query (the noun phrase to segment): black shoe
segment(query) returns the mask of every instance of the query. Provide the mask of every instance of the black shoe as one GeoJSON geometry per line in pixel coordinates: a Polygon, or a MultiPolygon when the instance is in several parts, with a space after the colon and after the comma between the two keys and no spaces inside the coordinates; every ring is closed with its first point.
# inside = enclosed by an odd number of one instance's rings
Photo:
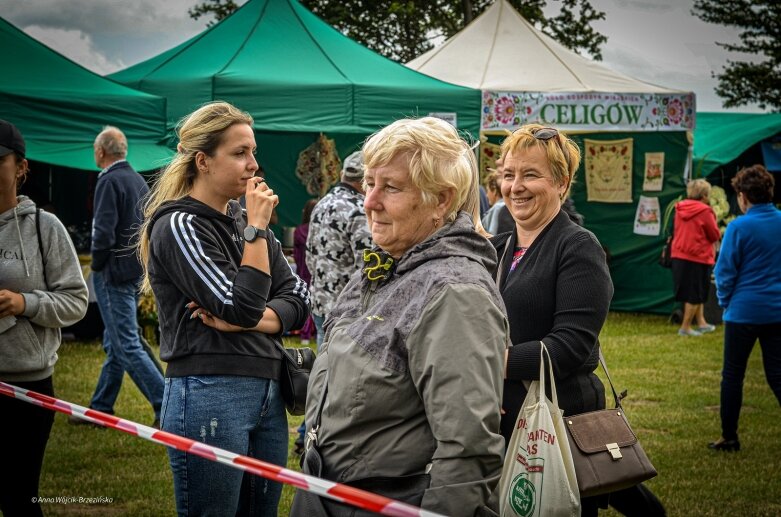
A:
{"type": "Polygon", "coordinates": [[[81,425],[90,426],[101,429],[105,429],[105,427],[101,425],[95,423],[81,418],[75,415],[70,415],[68,418],[68,423],[72,425],[81,425]]]}
{"type": "Polygon", "coordinates": [[[294,453],[297,455],[302,455],[304,451],[304,441],[303,439],[299,437],[294,443],[294,453]]]}
{"type": "Polygon", "coordinates": [[[708,448],[714,450],[731,452],[735,452],[740,450],[740,443],[738,439],[725,440],[721,438],[715,442],[708,443],[708,448]]]}

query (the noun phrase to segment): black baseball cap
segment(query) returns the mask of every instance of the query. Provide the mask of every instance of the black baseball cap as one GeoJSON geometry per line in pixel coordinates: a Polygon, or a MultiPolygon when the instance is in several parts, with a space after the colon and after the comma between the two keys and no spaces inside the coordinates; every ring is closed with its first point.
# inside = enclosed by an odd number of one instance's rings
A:
{"type": "Polygon", "coordinates": [[[12,123],[0,119],[0,157],[4,157],[12,152],[14,152],[24,158],[26,154],[26,149],[25,142],[20,132],[12,123]]]}

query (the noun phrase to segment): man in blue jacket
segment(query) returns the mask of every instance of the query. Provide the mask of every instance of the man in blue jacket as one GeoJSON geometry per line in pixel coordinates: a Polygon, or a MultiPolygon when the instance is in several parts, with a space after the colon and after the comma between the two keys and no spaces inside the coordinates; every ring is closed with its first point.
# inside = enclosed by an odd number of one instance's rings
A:
{"type": "MultiPolygon", "coordinates": [[[[135,234],[142,221],[142,200],[149,190],[144,178],[133,169],[126,160],[127,150],[127,138],[118,128],[106,126],[94,142],[94,155],[97,166],[101,168],[95,191],[91,250],[94,289],[101,315],[105,325],[103,347],[107,356],[89,407],[93,409],[111,414],[126,371],[153,407],[155,420],[153,426],[158,427],[164,387],[164,381],[160,370],[143,347],[138,332],[137,315],[138,287],[143,272],[135,253],[135,234]]],[[[71,419],[72,424],[84,421],[71,419]]]]}

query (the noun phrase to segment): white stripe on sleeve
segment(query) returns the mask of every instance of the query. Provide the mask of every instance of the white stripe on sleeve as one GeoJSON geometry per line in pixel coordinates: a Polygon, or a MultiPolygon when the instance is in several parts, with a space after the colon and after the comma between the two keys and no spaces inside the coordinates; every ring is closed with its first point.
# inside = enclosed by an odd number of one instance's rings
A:
{"type": "Polygon", "coordinates": [[[182,221],[188,214],[181,212],[175,212],[170,219],[170,225],[172,232],[181,251],[192,268],[204,283],[223,304],[229,305],[233,305],[233,301],[229,297],[232,293],[227,295],[224,293],[225,287],[216,283],[214,278],[209,275],[202,261],[193,247],[190,242],[184,242],[191,240],[186,234],[182,221]]]}
{"type": "Polygon", "coordinates": [[[293,293],[299,297],[304,300],[308,307],[310,304],[310,293],[305,282],[295,273],[287,260],[284,260],[293,275],[296,279],[296,285],[294,286],[293,293]]]}
{"type": "Polygon", "coordinates": [[[195,255],[201,262],[206,271],[213,280],[226,292],[227,296],[232,297],[233,282],[228,279],[225,275],[214,263],[211,258],[204,251],[201,243],[193,226],[191,221],[196,216],[193,214],[189,214],[184,222],[179,225],[186,224],[186,228],[183,228],[185,235],[188,236],[188,243],[196,248],[195,255]]]}

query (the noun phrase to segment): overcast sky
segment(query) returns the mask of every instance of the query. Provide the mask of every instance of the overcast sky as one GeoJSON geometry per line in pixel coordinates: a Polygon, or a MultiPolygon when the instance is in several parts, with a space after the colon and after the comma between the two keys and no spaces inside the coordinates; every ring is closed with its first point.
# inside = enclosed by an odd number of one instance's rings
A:
{"type": "MultiPolygon", "coordinates": [[[[186,40],[205,28],[205,19],[193,21],[186,12],[199,0],[0,0],[0,15],[32,36],[80,64],[101,74],[111,73],[149,58],[186,40]]],[[[718,46],[714,42],[738,42],[737,29],[707,24],[690,13],[693,0],[591,0],[593,7],[606,13],[606,20],[595,24],[595,28],[607,36],[609,41],[603,46],[603,62],[614,69],[641,80],[672,88],[691,90],[697,94],[698,111],[723,111],[720,100],[713,90],[716,82],[711,76],[711,71],[721,71],[728,58],[736,59],[745,56],[731,55],[718,46]]],[[[554,13],[560,4],[558,0],[548,0],[547,13],[554,13]]],[[[760,111],[755,107],[745,107],[735,111],[760,111]]],[[[246,0],[237,0],[238,5],[246,0]]]]}

